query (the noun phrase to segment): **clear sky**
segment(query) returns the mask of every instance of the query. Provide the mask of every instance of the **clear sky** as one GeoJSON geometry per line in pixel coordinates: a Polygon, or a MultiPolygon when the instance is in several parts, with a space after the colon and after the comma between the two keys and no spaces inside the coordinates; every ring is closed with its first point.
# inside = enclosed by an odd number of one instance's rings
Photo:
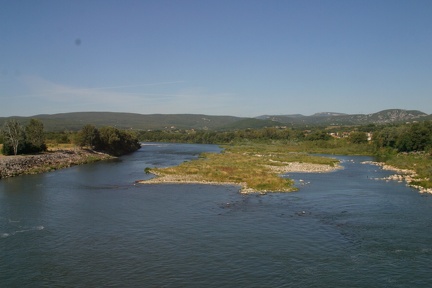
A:
{"type": "Polygon", "coordinates": [[[0,0],[0,116],[27,116],[82,111],[101,111],[130,112],[146,114],[161,113],[167,114],[185,113],[255,117],[264,114],[299,114],[310,115],[317,112],[372,113],[391,108],[413,109],[432,114],[432,0],[338,0],[274,0],[195,0],[150,1],[42,0],[0,0]]]}

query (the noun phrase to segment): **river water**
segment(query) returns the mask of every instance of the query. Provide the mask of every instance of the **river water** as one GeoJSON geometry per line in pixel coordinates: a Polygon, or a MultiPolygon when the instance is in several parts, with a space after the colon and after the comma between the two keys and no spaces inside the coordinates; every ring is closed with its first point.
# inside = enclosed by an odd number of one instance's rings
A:
{"type": "Polygon", "coordinates": [[[32,175],[0,180],[0,287],[432,287],[432,198],[421,194],[401,183],[372,180],[390,174],[374,166],[360,163],[369,157],[337,156],[342,162],[343,170],[325,174],[292,173],[288,175],[295,180],[301,191],[290,193],[271,193],[264,195],[242,195],[238,193],[239,187],[227,186],[186,184],[174,185],[134,185],[134,180],[150,178],[144,172],[144,168],[169,166],[196,158],[201,151],[218,152],[219,147],[211,145],[170,144],[146,145],[136,153],[111,161],[79,166],[40,175],[32,175]]]}

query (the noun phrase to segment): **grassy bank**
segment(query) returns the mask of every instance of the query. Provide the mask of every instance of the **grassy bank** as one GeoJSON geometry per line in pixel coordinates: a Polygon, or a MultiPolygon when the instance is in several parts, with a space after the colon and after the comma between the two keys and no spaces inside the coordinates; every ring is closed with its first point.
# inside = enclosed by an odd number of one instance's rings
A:
{"type": "MultiPolygon", "coordinates": [[[[288,171],[291,163],[300,163],[319,164],[325,167],[336,167],[338,161],[334,159],[309,155],[304,153],[291,152],[287,149],[287,145],[277,144],[272,145],[264,144],[251,144],[245,145],[224,146],[225,150],[221,154],[207,153],[202,154],[200,158],[196,160],[182,163],[181,165],[174,167],[150,169],[152,173],[158,174],[161,178],[165,177],[169,179],[179,179],[195,181],[226,183],[234,183],[242,186],[244,191],[268,191],[287,192],[296,190],[292,180],[280,177],[281,171],[288,171]]],[[[324,167],[322,171],[327,170],[324,167]]]]}
{"type": "Polygon", "coordinates": [[[432,188],[432,156],[428,153],[400,153],[395,155],[389,156],[385,161],[386,164],[396,167],[400,169],[406,169],[415,171],[417,175],[417,179],[411,183],[420,186],[424,188],[432,188]]]}

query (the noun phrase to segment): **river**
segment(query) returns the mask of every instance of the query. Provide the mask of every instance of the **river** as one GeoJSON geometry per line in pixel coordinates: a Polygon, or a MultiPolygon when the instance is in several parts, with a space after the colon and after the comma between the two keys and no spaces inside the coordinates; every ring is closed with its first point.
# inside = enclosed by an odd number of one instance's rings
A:
{"type": "Polygon", "coordinates": [[[38,175],[29,175],[0,180],[0,287],[429,287],[432,283],[432,198],[406,186],[402,183],[373,180],[390,174],[375,166],[361,163],[370,157],[335,156],[342,161],[344,169],[325,174],[290,173],[289,177],[295,179],[300,191],[291,193],[269,193],[265,195],[244,195],[237,193],[240,187],[190,184],[134,184],[134,180],[147,179],[152,176],[144,173],[144,168],[170,166],[196,158],[201,151],[218,152],[219,148],[213,145],[167,144],[149,143],[135,153],[116,160],[84,165],[38,175]]]}

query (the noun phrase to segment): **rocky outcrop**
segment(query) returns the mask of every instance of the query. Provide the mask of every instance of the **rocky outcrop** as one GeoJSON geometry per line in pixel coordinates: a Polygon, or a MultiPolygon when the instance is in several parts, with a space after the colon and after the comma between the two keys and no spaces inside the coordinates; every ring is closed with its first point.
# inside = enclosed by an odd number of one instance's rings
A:
{"type": "Polygon", "coordinates": [[[76,165],[114,158],[112,156],[102,153],[81,149],[74,150],[60,150],[36,155],[14,156],[0,156],[0,179],[3,178],[12,177],[23,174],[34,174],[51,171],[76,165]]]}

